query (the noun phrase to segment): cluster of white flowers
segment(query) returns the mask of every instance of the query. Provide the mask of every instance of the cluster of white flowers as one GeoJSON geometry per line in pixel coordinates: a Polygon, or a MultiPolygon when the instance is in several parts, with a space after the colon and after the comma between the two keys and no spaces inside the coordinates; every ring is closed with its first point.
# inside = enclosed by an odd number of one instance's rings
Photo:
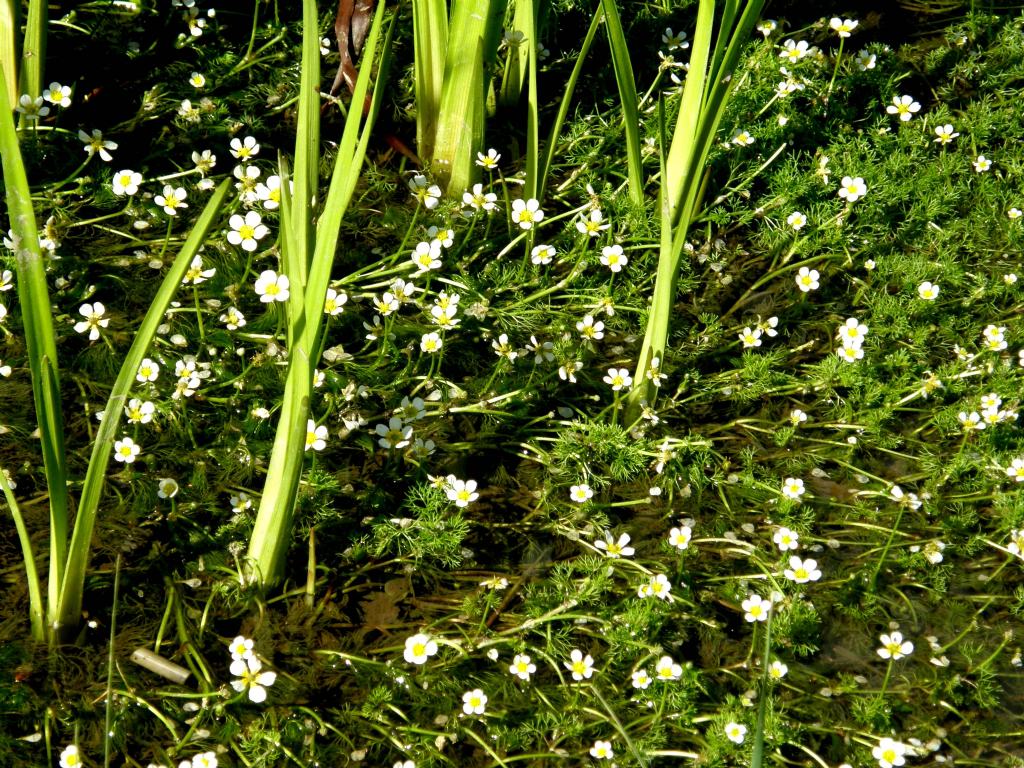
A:
{"type": "Polygon", "coordinates": [[[849,318],[839,328],[837,332],[837,338],[842,345],[837,351],[838,356],[845,362],[855,362],[864,358],[863,343],[868,331],[868,327],[856,318],[849,318]]]}
{"type": "Polygon", "coordinates": [[[267,689],[275,683],[277,675],[272,671],[263,671],[263,661],[255,654],[253,641],[243,636],[238,636],[230,643],[229,648],[232,660],[230,667],[230,673],[238,678],[230,682],[232,687],[237,693],[246,692],[250,701],[254,703],[263,703],[267,697],[267,689]]]}

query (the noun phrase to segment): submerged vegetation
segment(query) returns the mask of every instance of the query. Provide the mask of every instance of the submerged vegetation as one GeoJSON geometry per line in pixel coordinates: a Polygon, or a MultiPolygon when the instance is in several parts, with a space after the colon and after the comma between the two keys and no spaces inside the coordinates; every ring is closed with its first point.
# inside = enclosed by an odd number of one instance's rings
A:
{"type": "Polygon", "coordinates": [[[0,612],[0,766],[507,766],[511,765],[1023,766],[1024,439],[1018,414],[1024,379],[1024,153],[1024,14],[988,3],[881,3],[869,9],[796,3],[432,0],[383,5],[252,2],[0,3],[3,187],[0,282],[0,492],[4,611],[0,612]]]}

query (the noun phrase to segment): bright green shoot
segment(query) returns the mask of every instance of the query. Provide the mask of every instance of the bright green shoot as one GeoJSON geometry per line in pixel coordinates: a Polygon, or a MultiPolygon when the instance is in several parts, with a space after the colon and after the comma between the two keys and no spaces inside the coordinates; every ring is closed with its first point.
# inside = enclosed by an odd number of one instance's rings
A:
{"type": "Polygon", "coordinates": [[[495,58],[507,0],[452,0],[449,16],[444,0],[413,0],[418,152],[425,168],[429,169],[450,195],[459,196],[470,186],[475,172],[475,154],[482,147],[485,117],[485,64],[495,58]]]}
{"type": "Polygon", "coordinates": [[[45,0],[30,0],[25,21],[25,32],[19,52],[18,35],[22,20],[19,0],[0,0],[0,66],[9,88],[8,95],[10,108],[17,106],[20,94],[27,94],[33,99],[39,97],[43,88],[43,69],[45,58],[46,28],[48,21],[48,8],[45,0]]]}
{"type": "Polygon", "coordinates": [[[622,109],[623,125],[626,142],[628,185],[631,199],[635,205],[642,206],[644,195],[643,185],[644,181],[642,165],[639,129],[640,123],[638,101],[634,75],[629,54],[628,46],[615,0],[601,0],[601,8],[604,14],[615,75],[622,109]]]}
{"type": "MultiPolygon", "coordinates": [[[[286,161],[281,162],[282,191],[281,242],[282,271],[289,277],[288,324],[287,338],[290,354],[280,419],[274,441],[264,489],[248,551],[250,578],[265,587],[280,581],[292,533],[292,522],[305,454],[306,431],[315,362],[319,354],[323,328],[323,308],[342,222],[360,174],[375,114],[379,111],[382,89],[375,88],[369,114],[364,116],[358,106],[365,102],[384,17],[384,5],[379,3],[365,47],[367,58],[360,70],[323,210],[314,222],[319,156],[319,87],[320,77],[318,23],[315,0],[303,0],[303,56],[294,172],[290,173],[286,161]],[[295,180],[294,193],[289,194],[289,176],[295,180]]],[[[384,41],[378,87],[387,69],[393,20],[384,41]]]]}
{"type": "Polygon", "coordinates": [[[747,0],[740,14],[740,0],[725,0],[716,32],[715,25],[716,0],[700,0],[690,63],[674,132],[666,160],[662,145],[663,165],[661,179],[661,233],[658,265],[652,306],[634,378],[635,384],[627,400],[627,423],[639,417],[642,401],[653,402],[657,377],[664,360],[677,278],[688,231],[701,206],[708,155],[727,104],[741,52],[762,10],[764,0],[747,0]]]}
{"type": "MultiPolygon", "coordinates": [[[[39,584],[33,547],[18,504],[6,481],[0,481],[5,499],[15,520],[29,584],[31,628],[38,641],[64,642],[78,626],[91,541],[113,444],[128,395],[139,366],[184,275],[211,228],[231,185],[226,181],[215,192],[164,279],[126,357],[111,392],[93,446],[72,532],[67,489],[68,482],[55,329],[27,178],[11,112],[4,108],[0,117],[0,147],[11,227],[18,245],[16,260],[18,298],[22,313],[44,469],[49,492],[50,518],[48,589],[45,604],[39,584]]],[[[0,97],[9,100],[10,92],[5,73],[0,69],[0,97]]]]}

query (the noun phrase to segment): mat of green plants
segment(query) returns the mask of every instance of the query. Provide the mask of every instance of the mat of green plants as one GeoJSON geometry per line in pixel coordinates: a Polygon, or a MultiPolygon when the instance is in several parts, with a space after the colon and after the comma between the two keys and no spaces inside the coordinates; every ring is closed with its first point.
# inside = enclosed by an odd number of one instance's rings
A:
{"type": "Polygon", "coordinates": [[[44,278],[31,290],[18,282],[29,257],[10,207],[17,188],[7,152],[0,217],[0,460],[8,490],[0,498],[0,766],[395,766],[1024,766],[1024,437],[1018,412],[1024,387],[1024,18],[1019,7],[977,2],[769,2],[741,45],[705,163],[688,169],[700,194],[668,292],[659,295],[668,147],[680,114],[699,2],[619,2],[632,84],[607,17],[616,3],[561,0],[533,3],[535,40],[519,31],[519,1],[501,8],[494,54],[468,82],[485,93],[482,135],[466,129],[471,183],[450,189],[449,169],[424,161],[420,2],[354,6],[375,47],[339,52],[334,3],[317,7],[320,87],[302,96],[302,7],[290,2],[112,2],[50,3],[39,95],[17,89],[9,107],[29,185],[44,278]],[[311,233],[324,206],[347,120],[369,122],[335,247],[308,263],[329,279],[326,297],[298,316],[284,259],[304,235],[282,224],[298,205],[311,233]],[[73,521],[97,440],[106,441],[95,524],[74,551],[86,553],[81,606],[58,628],[29,613],[54,564],[53,495],[68,496],[73,521]],[[43,471],[49,426],[36,418],[58,367],[67,483],[43,471]],[[294,498],[261,510],[278,438],[299,438],[294,498]],[[179,253],[183,271],[136,369],[118,376],[179,253]],[[283,526],[278,575],[254,567],[257,513],[283,526]],[[669,340],[655,360],[640,360],[654,301],[669,320],[669,340]],[[52,319],[56,362],[26,342],[31,311],[52,319]],[[303,355],[312,393],[295,405],[284,396],[303,355]],[[312,182],[294,149],[313,119],[312,182]],[[307,349],[295,318],[322,315],[323,331],[307,349]],[[112,435],[100,431],[110,408],[124,412],[112,435]],[[542,179],[530,175],[538,156],[551,159],[542,179]],[[532,75],[516,82],[517,66],[536,60],[532,75]]]}

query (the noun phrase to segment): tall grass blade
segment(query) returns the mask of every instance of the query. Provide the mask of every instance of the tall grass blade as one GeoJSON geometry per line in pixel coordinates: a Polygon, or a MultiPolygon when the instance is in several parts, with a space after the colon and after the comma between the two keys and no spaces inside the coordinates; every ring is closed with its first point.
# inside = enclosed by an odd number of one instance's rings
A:
{"type": "MultiPolygon", "coordinates": [[[[305,453],[306,425],[312,388],[312,377],[323,321],[323,307],[343,216],[352,197],[368,146],[370,129],[381,102],[383,75],[388,61],[394,22],[389,27],[377,83],[369,114],[364,118],[360,107],[366,100],[374,57],[378,47],[385,5],[379,3],[364,50],[367,60],[360,68],[352,103],[342,136],[324,209],[317,223],[315,239],[309,251],[291,225],[300,217],[298,202],[287,194],[287,181],[282,181],[282,208],[290,213],[282,216],[282,257],[289,271],[292,261],[310,255],[308,278],[304,285],[292,284],[289,304],[289,362],[279,423],[273,445],[264,489],[248,549],[249,577],[266,587],[280,580],[291,537],[294,511],[305,453]]],[[[304,44],[318,45],[315,25],[306,25],[304,44]]],[[[315,73],[304,67],[302,77],[304,82],[315,73]]],[[[311,222],[311,207],[303,210],[307,221],[311,222]]],[[[316,153],[307,158],[316,163],[316,153]]],[[[314,0],[305,0],[308,7],[314,0]]],[[[297,175],[305,169],[296,168],[297,175]]],[[[306,229],[303,221],[298,228],[306,229]]]]}
{"type": "MultiPolygon", "coordinates": [[[[21,309],[33,391],[33,398],[40,434],[40,443],[50,499],[50,548],[49,601],[55,604],[63,576],[69,525],[66,461],[55,334],[43,259],[38,240],[37,224],[32,204],[30,190],[11,111],[5,108],[0,111],[0,153],[11,229],[18,246],[15,254],[18,298],[21,309]]],[[[0,70],[0,102],[9,103],[12,91],[4,73],[0,70]]]]}
{"type": "Polygon", "coordinates": [[[537,79],[539,40],[537,22],[537,3],[533,0],[518,0],[523,10],[522,28],[526,38],[525,44],[526,50],[527,83],[526,184],[525,194],[527,198],[537,198],[541,182],[538,173],[540,160],[539,155],[539,99],[537,79]]]}
{"type": "Polygon", "coordinates": [[[605,17],[614,71],[620,97],[626,146],[628,185],[631,199],[636,206],[643,205],[643,190],[644,182],[641,151],[639,109],[634,75],[627,43],[618,10],[616,0],[600,0],[605,17]]]}
{"type": "Polygon", "coordinates": [[[84,481],[68,554],[59,600],[49,605],[50,629],[59,641],[66,639],[66,633],[77,626],[80,617],[85,578],[89,560],[90,546],[111,453],[128,397],[140,365],[188,268],[206,239],[231,188],[231,180],[224,180],[215,190],[161,283],[126,355],[107,401],[103,418],[98,427],[84,481]]]}
{"type": "MultiPolygon", "coordinates": [[[[19,83],[18,68],[19,57],[18,53],[17,34],[19,27],[19,20],[20,2],[16,0],[0,0],[0,66],[7,83],[14,84],[19,83]]],[[[17,104],[17,94],[11,94],[11,99],[7,104],[8,108],[13,109],[17,104]]]]}
{"type": "Polygon", "coordinates": [[[576,87],[583,69],[586,58],[598,31],[603,14],[599,6],[595,12],[588,30],[583,42],[574,67],[566,84],[560,104],[550,131],[545,151],[540,155],[537,173],[538,179],[537,199],[543,199],[547,181],[557,149],[559,136],[567,116],[576,87]]]}
{"type": "Polygon", "coordinates": [[[48,20],[48,0],[30,0],[26,20],[25,36],[22,48],[20,85],[22,93],[27,93],[34,99],[41,95],[43,88],[43,71],[45,63],[46,36],[48,20]]]}
{"type": "Polygon", "coordinates": [[[654,401],[655,386],[649,377],[654,359],[664,360],[677,278],[689,228],[702,203],[708,156],[731,91],[733,72],[764,4],[764,0],[748,0],[738,21],[739,0],[726,0],[716,36],[714,28],[715,0],[700,0],[690,64],[672,142],[662,176],[663,213],[659,259],[652,306],[634,377],[635,384],[626,401],[626,421],[631,423],[638,417],[644,401],[654,401]]]}
{"type": "Polygon", "coordinates": [[[35,558],[35,554],[31,539],[18,503],[6,479],[4,472],[0,468],[0,486],[12,515],[18,536],[25,568],[29,598],[30,626],[33,639],[39,642],[45,642],[44,605],[35,558]]]}
{"type": "Polygon", "coordinates": [[[414,54],[415,95],[417,108],[417,153],[426,161],[433,156],[435,139],[440,111],[446,56],[448,45],[448,14],[446,0],[413,0],[414,54]]]}

